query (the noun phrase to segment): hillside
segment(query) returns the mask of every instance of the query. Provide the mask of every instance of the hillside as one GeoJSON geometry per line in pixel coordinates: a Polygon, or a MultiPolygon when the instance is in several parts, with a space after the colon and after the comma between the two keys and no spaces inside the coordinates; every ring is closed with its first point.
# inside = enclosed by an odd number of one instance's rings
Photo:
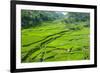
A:
{"type": "Polygon", "coordinates": [[[47,21],[43,20],[42,22],[36,24],[40,24],[37,26],[32,26],[27,28],[23,28],[21,32],[22,43],[21,46],[21,61],[25,63],[28,62],[43,62],[60,61],[66,61],[71,60],[69,61],[76,60],[88,60],[90,57],[89,45],[90,40],[88,39],[90,39],[89,34],[90,36],[90,31],[89,24],[87,27],[87,23],[86,19],[84,22],[83,20],[76,23],[77,22],[69,22],[71,23],[67,22],[71,20],[71,19],[69,20],[62,16],[63,17],[57,18],[59,19],[55,18],[54,20],[45,20],[47,21]]]}

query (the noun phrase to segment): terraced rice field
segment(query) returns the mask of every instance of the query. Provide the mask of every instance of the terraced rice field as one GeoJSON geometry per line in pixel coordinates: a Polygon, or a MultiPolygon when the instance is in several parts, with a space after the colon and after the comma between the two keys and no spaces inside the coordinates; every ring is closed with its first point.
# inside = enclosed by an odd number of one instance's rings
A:
{"type": "MultiPolygon", "coordinates": [[[[89,34],[90,36],[90,29],[87,27],[83,27],[79,29],[76,29],[76,26],[73,26],[73,28],[66,28],[69,26],[67,26],[63,23],[59,21],[60,22],[56,21],[52,21],[54,22],[44,22],[40,25],[35,27],[24,29],[22,29],[21,34],[21,42],[22,40],[21,49],[21,62],[25,63],[30,62],[44,62],[61,61],[67,61],[71,60],[69,61],[78,60],[88,60],[90,57],[89,45],[90,39],[89,34]]],[[[82,24],[86,24],[84,23],[79,23],[82,24]]],[[[74,25],[72,24],[67,24],[70,25],[74,25]]]]}

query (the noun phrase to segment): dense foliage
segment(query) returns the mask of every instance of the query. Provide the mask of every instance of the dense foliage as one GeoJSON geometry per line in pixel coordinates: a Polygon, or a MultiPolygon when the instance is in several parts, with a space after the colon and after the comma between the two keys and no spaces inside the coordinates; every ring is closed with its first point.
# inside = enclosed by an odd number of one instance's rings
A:
{"type": "Polygon", "coordinates": [[[46,21],[52,21],[60,18],[64,15],[59,12],[49,11],[39,11],[33,10],[35,11],[29,10],[22,10],[21,13],[22,11],[21,15],[22,13],[21,17],[22,21],[22,27],[27,28],[32,26],[36,26],[40,24],[41,22],[46,21]]]}

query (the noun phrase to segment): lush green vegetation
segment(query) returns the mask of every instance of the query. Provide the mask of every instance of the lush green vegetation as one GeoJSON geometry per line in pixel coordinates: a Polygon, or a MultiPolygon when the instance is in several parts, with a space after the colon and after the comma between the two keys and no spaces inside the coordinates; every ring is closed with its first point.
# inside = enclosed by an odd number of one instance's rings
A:
{"type": "Polygon", "coordinates": [[[21,37],[22,41],[21,48],[21,61],[25,63],[26,62],[43,62],[60,61],[66,61],[71,60],[69,61],[76,60],[88,60],[90,57],[90,53],[89,48],[90,44],[89,43],[90,39],[89,34],[90,36],[89,19],[90,21],[89,14],[90,13],[86,13],[68,12],[62,12],[38,11],[26,10],[22,10],[21,13],[22,22],[21,37]]]}

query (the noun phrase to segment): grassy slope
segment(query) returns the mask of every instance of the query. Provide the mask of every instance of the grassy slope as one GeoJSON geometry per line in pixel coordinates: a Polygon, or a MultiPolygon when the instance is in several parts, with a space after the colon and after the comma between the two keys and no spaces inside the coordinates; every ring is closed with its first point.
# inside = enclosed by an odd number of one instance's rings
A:
{"type": "MultiPolygon", "coordinates": [[[[53,21],[55,22],[45,22],[41,24],[43,25],[27,29],[23,29],[22,32],[22,45],[21,52],[22,62],[40,62],[47,61],[45,62],[52,61],[57,61],[74,60],[84,60],[89,59],[89,28],[87,28],[85,27],[78,30],[72,30],[67,28],[68,26],[63,23],[58,21],[53,21]]],[[[79,23],[82,24],[84,23],[79,23]]]]}

